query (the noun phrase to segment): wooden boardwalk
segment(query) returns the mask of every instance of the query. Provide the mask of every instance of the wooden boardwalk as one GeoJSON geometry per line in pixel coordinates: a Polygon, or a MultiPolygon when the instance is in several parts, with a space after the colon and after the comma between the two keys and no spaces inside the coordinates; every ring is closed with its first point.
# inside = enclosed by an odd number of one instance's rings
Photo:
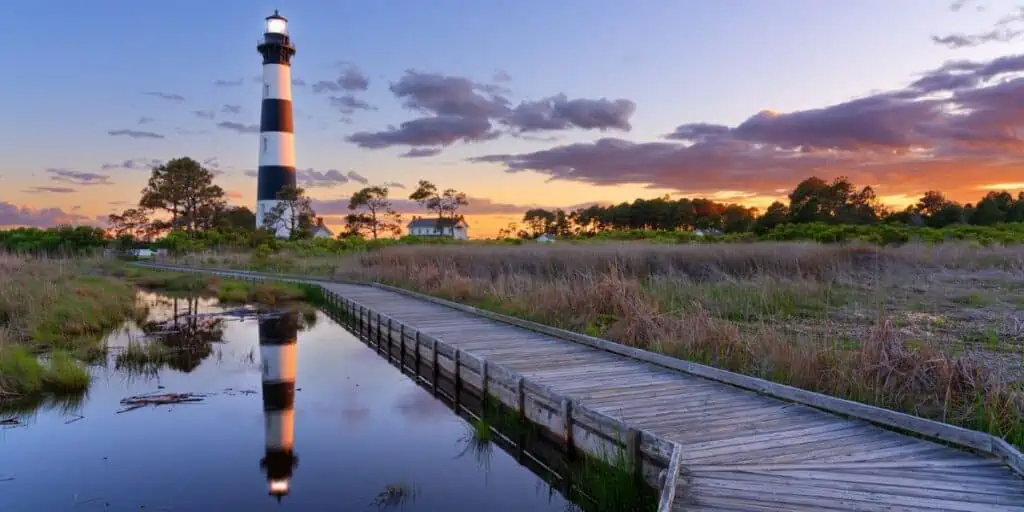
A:
{"type": "MultiPolygon", "coordinates": [[[[1020,453],[1012,451],[1001,458],[895,432],[868,421],[834,414],[644,361],[509,324],[394,291],[366,285],[318,282],[330,295],[343,298],[347,307],[361,315],[381,314],[388,319],[387,336],[392,336],[391,321],[455,348],[455,374],[459,374],[459,356],[487,362],[481,365],[485,394],[488,380],[486,366],[519,375],[523,379],[643,433],[648,438],[669,443],[669,454],[660,448],[661,459],[673,453],[674,498],[665,510],[691,511],[840,510],[877,511],[941,510],[964,511],[1024,511],[1024,479],[1010,466],[1020,467],[1020,453]]],[[[416,334],[416,355],[420,354],[420,334],[416,334]]],[[[407,334],[398,334],[404,347],[407,334]]]]}

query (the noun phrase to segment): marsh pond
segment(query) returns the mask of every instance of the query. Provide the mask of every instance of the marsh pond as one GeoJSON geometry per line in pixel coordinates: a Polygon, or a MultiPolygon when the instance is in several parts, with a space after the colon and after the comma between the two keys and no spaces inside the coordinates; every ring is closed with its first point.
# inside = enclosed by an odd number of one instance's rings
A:
{"type": "Polygon", "coordinates": [[[216,300],[143,293],[138,298],[150,306],[147,321],[129,322],[107,337],[107,356],[90,367],[91,383],[86,394],[0,410],[0,511],[182,511],[267,510],[550,511],[607,509],[571,485],[572,462],[551,459],[556,450],[517,448],[514,434],[493,433],[471,414],[417,382],[329,316],[317,309],[261,311],[246,307],[221,307],[216,300]]]}

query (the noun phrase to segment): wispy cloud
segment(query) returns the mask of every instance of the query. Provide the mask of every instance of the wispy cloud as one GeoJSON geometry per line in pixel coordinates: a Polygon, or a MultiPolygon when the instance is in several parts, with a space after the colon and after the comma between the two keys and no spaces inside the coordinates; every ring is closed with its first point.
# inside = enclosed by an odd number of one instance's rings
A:
{"type": "Polygon", "coordinates": [[[143,93],[146,95],[166,100],[181,103],[179,102],[184,102],[185,98],[179,94],[175,93],[171,93],[156,91],[150,91],[143,93]]]}
{"type": "Polygon", "coordinates": [[[246,124],[230,121],[222,121],[215,125],[219,128],[228,130],[243,134],[259,133],[260,127],[254,124],[246,124]]]}
{"type": "Polygon", "coordinates": [[[40,193],[52,193],[61,194],[72,193],[77,191],[77,189],[66,187],[58,187],[37,186],[22,191],[25,193],[35,194],[40,193]]]}
{"type": "Polygon", "coordinates": [[[199,110],[194,110],[193,112],[197,117],[210,120],[215,118],[215,111],[208,109],[203,109],[199,110]]]}
{"type": "Polygon", "coordinates": [[[147,158],[142,157],[138,158],[125,159],[119,162],[115,162],[105,163],[100,166],[102,170],[122,169],[137,170],[149,170],[164,163],[163,159],[147,158]]]}
{"type": "Polygon", "coordinates": [[[126,136],[132,138],[141,139],[145,138],[152,139],[163,139],[166,137],[161,134],[149,131],[144,131],[128,129],[119,129],[117,130],[109,130],[107,135],[114,136],[126,136]]]}
{"type": "Polygon", "coordinates": [[[87,172],[74,171],[62,168],[50,168],[45,171],[51,174],[50,179],[54,181],[64,182],[79,185],[108,185],[112,183],[107,175],[87,172]]]}
{"type": "Polygon", "coordinates": [[[244,81],[241,77],[237,79],[222,79],[214,81],[214,85],[218,87],[233,87],[242,85],[244,81]]]}

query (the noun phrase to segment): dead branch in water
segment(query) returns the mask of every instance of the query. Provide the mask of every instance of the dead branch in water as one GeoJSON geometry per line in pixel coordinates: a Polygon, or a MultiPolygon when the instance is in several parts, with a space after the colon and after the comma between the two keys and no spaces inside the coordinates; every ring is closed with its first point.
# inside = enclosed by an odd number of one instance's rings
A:
{"type": "Polygon", "coordinates": [[[157,394],[139,395],[123,399],[119,402],[126,407],[116,413],[126,412],[150,405],[154,406],[201,402],[205,397],[205,395],[190,393],[165,393],[163,394],[157,394]]]}

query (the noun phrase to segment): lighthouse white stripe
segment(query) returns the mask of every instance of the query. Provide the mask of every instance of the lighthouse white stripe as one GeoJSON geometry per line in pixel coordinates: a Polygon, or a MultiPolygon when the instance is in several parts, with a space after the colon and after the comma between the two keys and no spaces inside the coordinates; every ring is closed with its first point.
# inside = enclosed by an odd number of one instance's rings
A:
{"type": "Polygon", "coordinates": [[[285,132],[261,132],[258,165],[261,166],[274,166],[295,167],[294,134],[285,132]]]}
{"type": "Polygon", "coordinates": [[[293,445],[294,427],[294,409],[289,409],[280,411],[270,411],[265,413],[265,443],[268,448],[291,449],[293,445]]]}
{"type": "Polygon", "coordinates": [[[266,345],[260,346],[260,354],[263,370],[262,381],[277,381],[294,382],[296,377],[297,351],[297,343],[291,343],[283,345],[266,345]]]}
{"type": "Polygon", "coordinates": [[[292,96],[291,89],[290,66],[278,64],[265,64],[263,67],[263,98],[291,100],[292,96]]]}

